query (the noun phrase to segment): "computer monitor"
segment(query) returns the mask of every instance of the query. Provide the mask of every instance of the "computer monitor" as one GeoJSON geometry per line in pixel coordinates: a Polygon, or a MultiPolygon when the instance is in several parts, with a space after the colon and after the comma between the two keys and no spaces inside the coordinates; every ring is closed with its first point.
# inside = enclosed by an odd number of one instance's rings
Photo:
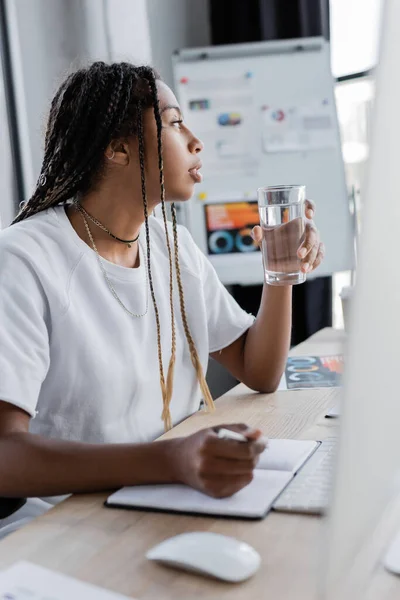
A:
{"type": "Polygon", "coordinates": [[[355,299],[352,310],[344,386],[344,392],[334,489],[328,523],[328,537],[324,539],[327,559],[324,581],[325,598],[346,598],[337,594],[338,584],[343,584],[353,567],[358,554],[370,537],[394,492],[396,476],[400,468],[400,387],[397,378],[400,368],[400,117],[400,1],[387,0],[384,7],[380,61],[377,71],[377,92],[375,104],[365,202],[362,214],[362,230],[355,299]]]}

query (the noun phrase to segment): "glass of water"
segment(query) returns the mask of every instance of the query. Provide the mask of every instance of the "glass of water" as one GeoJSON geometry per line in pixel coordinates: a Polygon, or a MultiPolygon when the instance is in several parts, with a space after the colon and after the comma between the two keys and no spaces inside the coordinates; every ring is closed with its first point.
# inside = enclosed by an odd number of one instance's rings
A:
{"type": "Polygon", "coordinates": [[[305,228],[305,185],[288,185],[284,186],[263,187],[258,189],[258,203],[260,219],[263,234],[262,251],[266,284],[278,286],[300,284],[306,281],[306,274],[301,271],[301,261],[296,254],[304,238],[305,228]]]}

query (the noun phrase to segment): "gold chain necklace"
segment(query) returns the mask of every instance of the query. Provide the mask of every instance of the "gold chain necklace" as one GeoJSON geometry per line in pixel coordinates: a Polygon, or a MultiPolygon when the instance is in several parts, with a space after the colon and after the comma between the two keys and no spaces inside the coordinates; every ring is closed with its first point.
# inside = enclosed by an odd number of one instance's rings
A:
{"type": "Polygon", "coordinates": [[[132,243],[136,242],[139,238],[140,232],[134,239],[130,240],[124,240],[118,237],[113,234],[100,222],[96,218],[91,215],[84,209],[82,205],[75,201],[76,208],[81,211],[82,214],[87,218],[88,218],[96,225],[104,231],[114,239],[128,246],[128,248],[131,248],[132,243]]]}
{"type": "Polygon", "coordinates": [[[82,216],[86,230],[94,250],[100,267],[107,284],[112,294],[117,301],[127,314],[135,318],[140,318],[146,315],[148,311],[149,302],[148,297],[148,275],[146,266],[144,265],[145,272],[146,278],[146,304],[145,311],[141,314],[136,314],[132,312],[126,307],[117,294],[109,279],[106,271],[102,263],[100,256],[93,238],[86,218],[84,212],[80,204],[76,204],[77,209],[78,209],[82,216]]]}

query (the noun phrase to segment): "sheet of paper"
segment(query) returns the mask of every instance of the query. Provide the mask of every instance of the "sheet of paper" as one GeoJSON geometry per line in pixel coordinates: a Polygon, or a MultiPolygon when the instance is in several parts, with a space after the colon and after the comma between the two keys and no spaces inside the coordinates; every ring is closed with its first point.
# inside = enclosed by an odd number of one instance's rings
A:
{"type": "Polygon", "coordinates": [[[0,573],[0,600],[76,600],[80,599],[89,600],[131,600],[133,599],[80,581],[25,561],[20,561],[0,573]]]}
{"type": "Polygon", "coordinates": [[[273,471],[255,470],[253,482],[229,498],[218,499],[210,497],[185,485],[165,485],[126,487],[111,495],[108,499],[109,504],[121,506],[147,508],[176,512],[184,512],[248,518],[261,518],[267,513],[276,498],[292,478],[292,474],[284,471],[273,471]]]}
{"type": "Polygon", "coordinates": [[[297,106],[293,105],[275,106],[263,105],[262,110],[263,136],[263,148],[266,153],[274,153],[300,151],[308,151],[326,148],[333,148],[337,146],[337,136],[335,128],[335,115],[334,108],[327,98],[311,100],[308,104],[297,106]]]}
{"type": "Polygon", "coordinates": [[[318,443],[314,441],[285,439],[269,439],[268,448],[261,454],[257,469],[263,469],[285,471],[295,473],[304,463],[317,447],[318,443]]]}
{"type": "Polygon", "coordinates": [[[253,176],[258,172],[259,162],[259,132],[258,113],[255,103],[254,82],[253,73],[243,71],[234,76],[230,75],[218,78],[181,77],[179,83],[179,95],[185,119],[189,126],[204,143],[204,149],[202,153],[203,171],[206,180],[225,176],[253,176]]]}

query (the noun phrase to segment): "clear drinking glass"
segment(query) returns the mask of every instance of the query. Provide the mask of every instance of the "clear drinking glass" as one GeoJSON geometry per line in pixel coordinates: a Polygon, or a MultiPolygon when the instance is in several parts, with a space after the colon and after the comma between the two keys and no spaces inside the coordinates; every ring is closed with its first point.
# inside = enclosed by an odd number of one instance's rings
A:
{"type": "Polygon", "coordinates": [[[262,251],[265,276],[266,283],[277,286],[299,284],[305,282],[307,275],[300,270],[301,261],[296,254],[304,238],[305,226],[305,185],[289,185],[284,186],[263,187],[258,189],[258,203],[261,227],[263,232],[262,251]]]}

